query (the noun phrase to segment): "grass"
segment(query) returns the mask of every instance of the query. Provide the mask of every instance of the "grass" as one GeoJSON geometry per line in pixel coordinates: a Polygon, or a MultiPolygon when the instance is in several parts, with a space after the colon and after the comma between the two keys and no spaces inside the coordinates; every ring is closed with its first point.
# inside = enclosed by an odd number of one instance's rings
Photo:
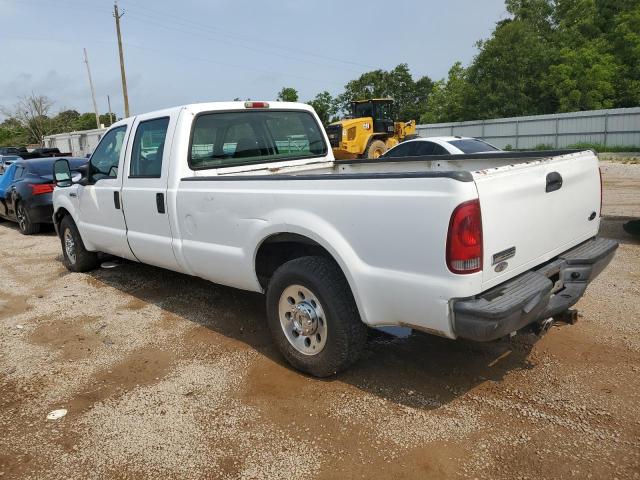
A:
{"type": "MultiPolygon", "coordinates": [[[[599,153],[640,153],[640,146],[633,146],[629,145],[625,146],[606,146],[602,144],[594,143],[576,143],[560,149],[593,150],[599,153]]],[[[544,151],[557,150],[552,144],[539,144],[534,147],[526,150],[539,151],[544,151]]],[[[503,150],[510,151],[514,150],[511,145],[507,145],[503,150]]]]}
{"type": "Polygon", "coordinates": [[[573,145],[568,146],[567,148],[572,149],[590,149],[594,150],[599,153],[613,153],[640,152],[640,146],[606,146],[602,144],[592,143],[578,143],[573,145]]]}

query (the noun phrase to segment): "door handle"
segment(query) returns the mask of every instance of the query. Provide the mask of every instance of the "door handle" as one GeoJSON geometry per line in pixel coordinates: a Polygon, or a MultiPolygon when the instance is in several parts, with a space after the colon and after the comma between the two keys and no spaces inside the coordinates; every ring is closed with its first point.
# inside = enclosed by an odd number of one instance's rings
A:
{"type": "Polygon", "coordinates": [[[546,175],[546,191],[547,193],[559,190],[563,184],[563,179],[561,175],[557,172],[552,172],[546,175]]]}
{"type": "Polygon", "coordinates": [[[164,194],[162,193],[157,193],[156,196],[156,204],[158,213],[162,214],[166,213],[164,199],[164,194]]]}
{"type": "Polygon", "coordinates": [[[119,192],[118,191],[114,191],[114,204],[116,209],[120,209],[121,208],[119,192]]]}

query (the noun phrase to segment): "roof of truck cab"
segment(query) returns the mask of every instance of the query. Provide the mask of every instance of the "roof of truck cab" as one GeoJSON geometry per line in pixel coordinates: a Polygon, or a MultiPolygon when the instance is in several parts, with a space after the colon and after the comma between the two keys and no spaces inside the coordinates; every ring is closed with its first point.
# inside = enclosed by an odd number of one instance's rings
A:
{"type": "Polygon", "coordinates": [[[149,112],[142,113],[125,118],[113,123],[113,128],[127,123],[129,119],[136,117],[150,118],[170,115],[184,109],[194,114],[213,111],[242,111],[255,110],[259,111],[280,110],[301,110],[314,112],[314,108],[307,104],[298,102],[282,102],[274,100],[249,100],[245,101],[207,102],[187,104],[149,112]],[[245,106],[245,102],[265,102],[269,104],[269,108],[260,108],[250,109],[245,106]]]}

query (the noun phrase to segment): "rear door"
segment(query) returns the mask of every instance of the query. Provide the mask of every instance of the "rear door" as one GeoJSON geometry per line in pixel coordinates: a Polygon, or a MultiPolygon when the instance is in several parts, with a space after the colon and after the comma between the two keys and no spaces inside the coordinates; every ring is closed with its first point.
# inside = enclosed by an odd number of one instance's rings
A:
{"type": "Polygon", "coordinates": [[[127,235],[129,244],[134,254],[141,262],[155,265],[174,270],[179,270],[172,246],[172,236],[166,199],[172,138],[169,132],[174,132],[178,114],[176,110],[174,113],[165,115],[145,115],[137,117],[133,127],[133,139],[128,146],[127,157],[127,165],[122,193],[124,213],[128,229],[127,235]]]}
{"type": "Polygon", "coordinates": [[[483,289],[489,288],[546,261],[597,234],[599,226],[600,194],[600,182],[597,156],[591,152],[582,152],[529,163],[518,164],[474,173],[482,214],[484,255],[483,276],[483,289]]]}

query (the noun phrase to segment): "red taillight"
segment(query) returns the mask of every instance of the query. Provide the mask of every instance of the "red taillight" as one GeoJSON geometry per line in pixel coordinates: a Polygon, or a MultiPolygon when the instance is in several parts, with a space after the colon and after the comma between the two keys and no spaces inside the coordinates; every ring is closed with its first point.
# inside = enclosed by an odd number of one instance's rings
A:
{"type": "Polygon", "coordinates": [[[483,260],[483,242],[481,213],[479,200],[475,199],[459,205],[454,211],[451,217],[447,238],[446,255],[447,266],[451,272],[458,274],[465,274],[474,273],[482,270],[483,260]]]}
{"type": "Polygon", "coordinates": [[[29,184],[29,185],[31,189],[32,195],[39,195],[43,194],[52,193],[54,189],[54,184],[50,183],[45,183],[47,184],[29,184]]]}
{"type": "Polygon", "coordinates": [[[603,187],[602,172],[601,168],[599,168],[600,184],[600,217],[602,217],[602,213],[603,197],[603,187]]]}
{"type": "Polygon", "coordinates": [[[270,103],[266,102],[247,101],[244,105],[245,105],[245,108],[269,108],[269,104],[270,103]]]}

